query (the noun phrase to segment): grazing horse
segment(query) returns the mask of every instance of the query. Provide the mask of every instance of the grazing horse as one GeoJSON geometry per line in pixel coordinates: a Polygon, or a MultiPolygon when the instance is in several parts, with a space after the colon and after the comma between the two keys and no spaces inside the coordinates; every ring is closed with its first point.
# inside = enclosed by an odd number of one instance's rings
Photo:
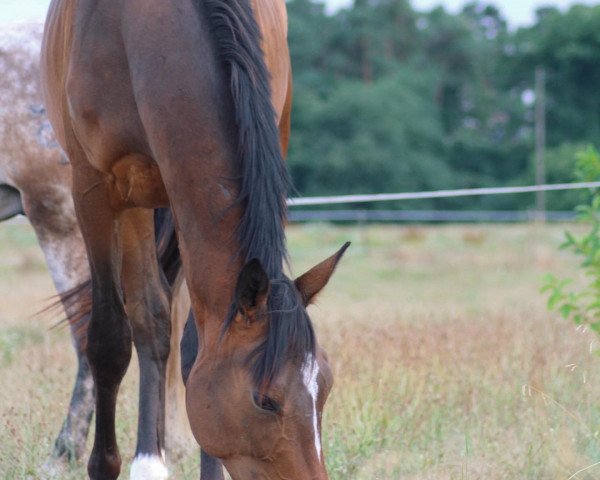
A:
{"type": "Polygon", "coordinates": [[[199,338],[199,351],[186,384],[187,411],[195,438],[207,453],[221,459],[234,480],[256,478],[310,480],[328,478],[321,446],[321,414],[333,380],[324,351],[318,346],[306,307],[330,278],[346,247],[292,282],[284,273],[286,254],[284,231],[288,180],[279,143],[279,131],[288,132],[291,89],[284,0],[106,0],[52,0],[48,14],[42,56],[43,81],[49,118],[73,166],[73,197],[91,268],[93,295],[87,354],[96,386],[96,431],[88,469],[91,479],[116,479],[121,465],[115,432],[115,412],[118,387],[130,361],[132,336],[147,374],[140,381],[148,386],[144,413],[154,425],[135,454],[149,466],[145,478],[165,478],[161,459],[163,419],[158,407],[164,392],[164,364],[169,352],[169,303],[157,264],[151,209],[170,206],[174,214],[181,257],[199,338]],[[143,324],[147,335],[135,335],[143,324]]]}
{"type": "MultiPolygon", "coordinates": [[[[85,353],[86,327],[89,317],[89,289],[76,290],[76,287],[89,281],[90,273],[83,239],[77,223],[71,192],[71,167],[56,141],[44,110],[39,82],[39,51],[43,29],[43,24],[31,23],[4,27],[0,36],[0,143],[0,222],[21,213],[28,217],[43,251],[51,275],[70,323],[72,337],[77,357],[77,375],[67,415],[54,446],[52,457],[69,461],[78,460],[83,454],[95,403],[92,377],[85,353]]],[[[179,370],[179,349],[174,348],[169,359],[167,382],[168,447],[175,453],[189,441],[183,386],[179,370]]],[[[168,274],[176,292],[173,302],[173,344],[177,347],[189,307],[189,300],[176,268],[168,274]]],[[[169,259],[164,265],[176,263],[169,259]]]]}

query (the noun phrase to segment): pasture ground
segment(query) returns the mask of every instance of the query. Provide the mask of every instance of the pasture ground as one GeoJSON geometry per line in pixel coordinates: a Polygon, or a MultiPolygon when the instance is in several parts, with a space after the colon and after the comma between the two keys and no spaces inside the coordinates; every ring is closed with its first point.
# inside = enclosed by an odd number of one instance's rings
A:
{"type": "MultiPolygon", "coordinates": [[[[289,228],[290,251],[296,274],[330,254],[349,238],[354,243],[331,283],[311,311],[321,342],[328,350],[337,380],[324,419],[324,447],[332,480],[413,479],[600,479],[600,443],[600,364],[595,347],[600,343],[591,333],[580,330],[545,310],[545,299],[539,292],[544,272],[577,276],[577,260],[567,252],[558,252],[564,226],[447,226],[425,227],[372,226],[364,229],[312,225],[289,228]],[[572,477],[576,471],[591,467],[572,477]]],[[[0,479],[37,479],[64,414],[74,374],[74,358],[66,329],[48,330],[56,319],[32,316],[54,292],[31,229],[22,225],[0,226],[0,479]]],[[[134,359],[120,395],[118,433],[124,463],[123,479],[132,454],[135,433],[136,365],[134,359]]],[[[182,460],[169,464],[173,479],[198,479],[194,450],[182,460]]],[[[75,466],[60,478],[85,479],[84,467],[75,466]]]]}

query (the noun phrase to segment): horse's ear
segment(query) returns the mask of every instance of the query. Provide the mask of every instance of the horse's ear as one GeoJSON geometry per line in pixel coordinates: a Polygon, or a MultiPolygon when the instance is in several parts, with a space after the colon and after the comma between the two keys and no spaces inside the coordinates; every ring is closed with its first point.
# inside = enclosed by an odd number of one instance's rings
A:
{"type": "Polygon", "coordinates": [[[340,250],[330,257],[317,265],[296,279],[294,283],[302,298],[304,305],[307,306],[313,301],[315,297],[323,288],[327,284],[340,260],[347,249],[350,245],[350,242],[346,242],[340,250]]]}
{"type": "Polygon", "coordinates": [[[235,299],[241,314],[248,320],[254,320],[256,315],[257,311],[266,305],[267,300],[270,289],[270,282],[267,274],[258,259],[252,259],[245,264],[239,274],[236,286],[235,295],[235,299]]]}

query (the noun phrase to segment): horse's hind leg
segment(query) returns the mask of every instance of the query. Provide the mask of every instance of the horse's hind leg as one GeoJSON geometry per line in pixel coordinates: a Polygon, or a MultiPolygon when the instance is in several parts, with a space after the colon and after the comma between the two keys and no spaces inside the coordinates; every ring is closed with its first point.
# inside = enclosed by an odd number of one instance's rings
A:
{"type": "Polygon", "coordinates": [[[77,356],[77,373],[66,418],[55,441],[52,457],[59,459],[64,459],[69,462],[79,460],[83,455],[90,424],[94,410],[94,385],[89,365],[85,353],[82,349],[82,343],[76,333],[72,333],[77,356]]]}
{"type": "MultiPolygon", "coordinates": [[[[104,176],[83,161],[73,163],[73,195],[80,225],[86,244],[90,265],[93,291],[92,296],[92,309],[87,340],[87,355],[96,387],[96,424],[94,444],[88,465],[88,472],[91,480],[115,480],[120,472],[121,462],[115,434],[115,413],[118,388],[130,362],[132,350],[132,331],[125,313],[120,285],[121,271],[120,234],[115,215],[110,206],[110,197],[104,176]]],[[[83,152],[78,156],[71,155],[72,160],[85,159],[83,152]]]]}
{"type": "Polygon", "coordinates": [[[125,288],[126,308],[128,317],[132,325],[134,342],[138,356],[140,370],[138,440],[135,459],[131,467],[131,480],[160,480],[168,478],[164,460],[165,418],[165,375],[170,343],[169,288],[160,273],[156,253],[153,211],[141,209],[127,210],[122,216],[123,236],[123,279],[125,288]]]}
{"type": "MultiPolygon", "coordinates": [[[[43,252],[55,286],[58,293],[62,294],[75,288],[89,280],[89,271],[84,242],[81,236],[73,208],[70,186],[70,171],[61,177],[53,178],[53,182],[32,182],[22,186],[23,209],[35,231],[38,241],[43,252]]],[[[80,459],[85,449],[89,427],[95,406],[93,380],[85,352],[85,346],[89,313],[84,314],[89,308],[89,289],[84,289],[79,293],[74,295],[67,300],[63,299],[63,307],[70,321],[71,335],[77,358],[77,374],[68,411],[60,432],[56,439],[52,455],[56,459],[71,461],[80,459]]]]}
{"type": "MultiPolygon", "coordinates": [[[[70,324],[72,341],[77,359],[77,369],[75,381],[67,414],[60,431],[56,438],[52,454],[54,458],[70,462],[80,460],[84,453],[90,425],[95,407],[94,383],[86,354],[85,347],[90,314],[88,312],[76,322],[70,324]]],[[[79,309],[88,307],[81,307],[79,302],[75,301],[64,306],[68,318],[76,317],[80,315],[79,309]]]]}
{"type": "MultiPolygon", "coordinates": [[[[70,462],[80,460],[84,453],[90,425],[95,407],[94,383],[85,350],[90,313],[87,313],[77,321],[70,324],[71,336],[77,359],[77,371],[67,414],[60,431],[56,438],[52,454],[54,458],[70,462]]],[[[79,301],[74,300],[66,305],[63,305],[69,319],[79,317],[81,308],[89,308],[81,305],[79,301]]],[[[88,273],[81,281],[89,279],[88,273]]],[[[64,267],[68,267],[68,263],[64,263],[64,267]]],[[[48,262],[52,272],[52,265],[48,262]]],[[[84,249],[83,243],[80,248],[84,249]]],[[[84,302],[90,301],[85,298],[84,302]]],[[[84,257],[83,262],[87,262],[84,257]]]]}

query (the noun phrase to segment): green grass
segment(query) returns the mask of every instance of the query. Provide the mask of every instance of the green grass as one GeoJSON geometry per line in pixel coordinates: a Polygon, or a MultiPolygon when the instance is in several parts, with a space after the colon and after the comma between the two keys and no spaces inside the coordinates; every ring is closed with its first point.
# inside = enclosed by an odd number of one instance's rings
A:
{"type": "Polygon", "coordinates": [[[40,343],[42,339],[42,333],[35,328],[25,326],[11,326],[4,328],[0,328],[0,366],[5,367],[10,366],[15,358],[15,354],[26,345],[40,343]]]}
{"type": "MultiPolygon", "coordinates": [[[[364,229],[309,225],[289,228],[289,241],[294,274],[298,274],[332,253],[348,239],[354,242],[318,304],[310,309],[321,342],[328,351],[336,381],[325,411],[323,443],[331,480],[416,479],[565,479],[600,459],[600,368],[595,351],[600,344],[591,333],[579,331],[547,311],[539,290],[543,273],[577,275],[576,259],[556,248],[562,242],[562,226],[448,226],[424,227],[370,226],[364,229]]],[[[53,291],[46,273],[37,267],[42,261],[30,231],[22,226],[0,227],[0,253],[11,261],[0,262],[0,295],[7,299],[0,307],[0,373],[4,387],[0,393],[0,427],[6,434],[0,448],[0,479],[38,478],[64,414],[74,372],[74,359],[66,330],[48,330],[54,319],[30,318],[53,291]]],[[[126,470],[135,442],[136,370],[134,361],[122,388],[118,414],[118,435],[126,470]]],[[[169,466],[174,479],[198,479],[194,450],[169,466]]],[[[84,478],[84,467],[74,466],[58,478],[84,478]]],[[[573,478],[580,479],[600,478],[600,467],[592,467],[573,478]]]]}

